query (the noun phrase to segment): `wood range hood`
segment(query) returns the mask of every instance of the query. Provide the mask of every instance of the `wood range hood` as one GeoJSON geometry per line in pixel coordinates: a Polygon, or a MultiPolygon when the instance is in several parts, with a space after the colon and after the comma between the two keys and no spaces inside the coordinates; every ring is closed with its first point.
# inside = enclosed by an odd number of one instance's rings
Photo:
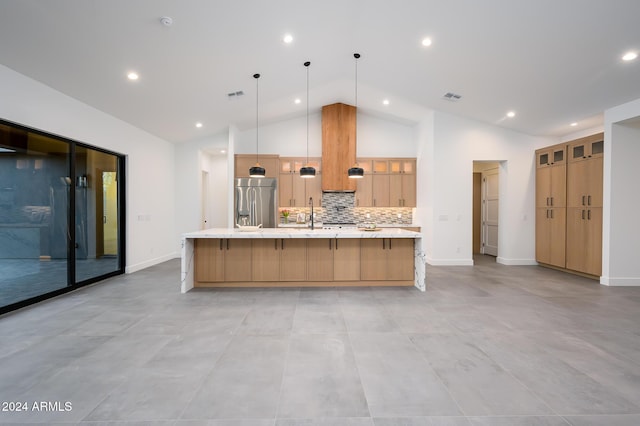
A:
{"type": "Polygon", "coordinates": [[[348,169],[356,163],[356,107],[341,103],[322,106],[322,192],[356,192],[356,180],[348,178],[348,169]]]}

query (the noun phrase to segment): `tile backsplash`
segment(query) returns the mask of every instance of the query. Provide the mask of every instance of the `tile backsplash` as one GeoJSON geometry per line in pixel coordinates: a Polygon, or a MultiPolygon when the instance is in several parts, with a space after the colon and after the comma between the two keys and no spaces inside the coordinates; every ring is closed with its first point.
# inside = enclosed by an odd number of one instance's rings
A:
{"type": "MultiPolygon", "coordinates": [[[[412,217],[413,209],[409,207],[355,207],[355,193],[337,192],[327,192],[322,194],[322,207],[314,208],[317,222],[350,223],[360,224],[370,222],[381,224],[394,224],[409,225],[413,222],[412,217]]],[[[304,213],[308,216],[310,213],[310,208],[287,208],[291,213],[290,220],[295,220],[297,213],[304,213]]]]}

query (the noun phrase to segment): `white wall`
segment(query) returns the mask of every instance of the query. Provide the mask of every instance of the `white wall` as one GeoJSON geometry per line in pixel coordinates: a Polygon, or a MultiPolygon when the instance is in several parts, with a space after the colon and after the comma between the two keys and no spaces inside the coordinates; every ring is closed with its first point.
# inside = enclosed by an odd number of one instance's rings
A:
{"type": "Polygon", "coordinates": [[[603,230],[603,266],[601,283],[607,285],[631,285],[640,286],[640,264],[637,257],[640,252],[640,223],[637,218],[640,207],[640,198],[638,194],[638,184],[640,177],[637,160],[640,155],[640,99],[605,111],[604,193],[603,230]]]}
{"type": "Polygon", "coordinates": [[[174,171],[174,145],[152,135],[5,67],[0,65],[0,118],[126,155],[127,189],[127,251],[126,272],[133,272],[176,256],[174,209],[175,180],[174,171]]]}
{"type": "MultiPolygon", "coordinates": [[[[414,127],[385,120],[372,116],[360,113],[357,117],[357,157],[416,157],[416,148],[414,127]]],[[[306,115],[260,126],[259,133],[259,153],[264,154],[277,154],[281,156],[306,156],[306,115]]],[[[322,157],[322,138],[321,113],[310,114],[309,121],[309,157],[322,157]]],[[[235,148],[236,154],[254,154],[256,150],[255,128],[238,132],[235,148]]]]}
{"type": "Polygon", "coordinates": [[[176,226],[174,236],[176,250],[179,246],[181,234],[201,230],[202,192],[202,180],[201,175],[203,170],[209,171],[210,187],[210,199],[216,203],[209,208],[211,216],[211,227],[217,226],[226,227],[228,206],[227,202],[230,185],[228,178],[228,160],[227,155],[219,155],[220,148],[229,151],[229,132],[223,132],[216,135],[191,142],[176,145],[175,152],[175,176],[176,186],[175,201],[175,212],[176,226]]]}
{"type": "MultiPolygon", "coordinates": [[[[473,161],[501,161],[500,174],[499,243],[498,262],[506,264],[535,264],[535,213],[534,186],[535,182],[534,149],[555,143],[552,139],[535,137],[440,112],[434,112],[433,137],[434,142],[432,167],[427,170],[424,179],[432,181],[433,186],[427,185],[432,193],[426,200],[425,211],[420,214],[422,220],[432,225],[432,233],[426,234],[427,260],[431,265],[472,265],[472,183],[473,161]]],[[[422,188],[420,181],[417,187],[422,188]]]]}

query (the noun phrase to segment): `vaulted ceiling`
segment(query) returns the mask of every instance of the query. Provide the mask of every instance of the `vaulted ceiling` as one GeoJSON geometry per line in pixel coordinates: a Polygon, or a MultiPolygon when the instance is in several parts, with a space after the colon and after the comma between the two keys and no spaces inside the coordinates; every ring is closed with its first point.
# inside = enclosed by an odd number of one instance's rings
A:
{"type": "Polygon", "coordinates": [[[255,126],[256,82],[252,75],[260,72],[259,89],[261,123],[302,115],[306,112],[306,72],[303,62],[310,61],[310,111],[333,102],[355,103],[355,51],[363,55],[358,62],[358,105],[361,111],[410,124],[418,122],[428,110],[435,109],[534,135],[556,136],[602,123],[603,110],[640,97],[640,59],[624,62],[621,56],[630,51],[640,52],[640,33],[637,22],[640,11],[639,0],[538,0],[532,1],[496,0],[270,0],[0,0],[0,63],[81,101],[171,142],[185,142],[219,132],[234,124],[242,128],[255,126]],[[457,103],[442,99],[446,91],[462,95],[457,103]],[[140,74],[137,82],[126,79],[131,70],[140,74]],[[172,17],[172,26],[162,25],[160,17],[172,17]],[[293,35],[292,43],[282,41],[286,33],[293,35]],[[421,45],[426,36],[432,40],[431,47],[421,45]],[[505,117],[510,109],[517,114],[512,118],[505,117]],[[241,90],[244,96],[227,96],[241,90]]]}

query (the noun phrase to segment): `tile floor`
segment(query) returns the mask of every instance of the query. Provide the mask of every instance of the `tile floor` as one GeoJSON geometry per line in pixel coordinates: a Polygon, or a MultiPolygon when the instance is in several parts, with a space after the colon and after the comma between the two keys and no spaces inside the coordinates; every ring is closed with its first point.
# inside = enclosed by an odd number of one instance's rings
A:
{"type": "Polygon", "coordinates": [[[364,426],[429,426],[640,425],[640,288],[607,288],[587,279],[537,267],[511,267],[495,264],[492,258],[479,257],[475,267],[428,267],[428,291],[422,294],[413,288],[195,290],[184,295],[179,293],[179,261],[175,260],[129,275],[116,277],[25,309],[0,317],[0,402],[0,424],[24,423],[97,425],[260,426],[327,425],[364,426]],[[27,412],[2,411],[11,402],[28,403],[27,412]],[[47,410],[34,410],[33,403],[52,402],[47,410]]]}

